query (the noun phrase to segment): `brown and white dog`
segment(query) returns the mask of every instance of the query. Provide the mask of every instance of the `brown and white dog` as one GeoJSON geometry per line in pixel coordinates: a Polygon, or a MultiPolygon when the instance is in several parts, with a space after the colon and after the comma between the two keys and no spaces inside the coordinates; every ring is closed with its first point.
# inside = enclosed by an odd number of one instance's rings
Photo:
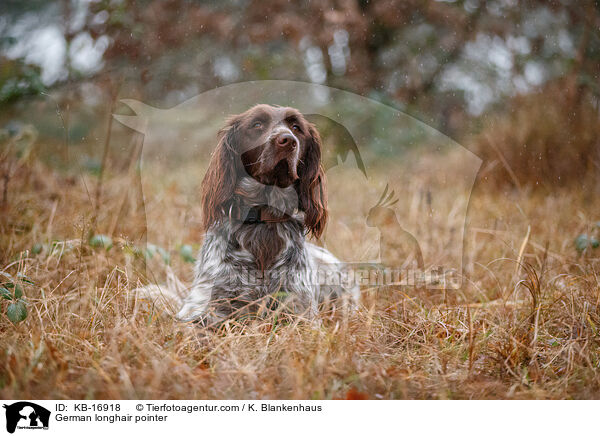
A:
{"type": "Polygon", "coordinates": [[[327,195],[325,177],[321,164],[321,141],[318,131],[296,109],[262,104],[230,118],[219,134],[219,141],[202,184],[202,198],[203,228],[206,234],[195,268],[194,282],[177,316],[180,320],[213,323],[249,312],[259,302],[275,295],[286,294],[294,312],[311,317],[317,313],[319,302],[346,296],[345,301],[358,302],[358,286],[344,286],[342,282],[323,282],[323,278],[342,273],[344,265],[326,250],[306,241],[309,234],[318,239],[324,231],[327,220],[327,195]]]}

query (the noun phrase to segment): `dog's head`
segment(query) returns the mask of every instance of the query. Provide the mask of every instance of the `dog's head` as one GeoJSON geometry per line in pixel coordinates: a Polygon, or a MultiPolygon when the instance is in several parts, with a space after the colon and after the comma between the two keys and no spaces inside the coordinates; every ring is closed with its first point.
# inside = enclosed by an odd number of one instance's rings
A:
{"type": "Polygon", "coordinates": [[[286,188],[292,185],[298,194],[299,203],[298,208],[305,213],[305,226],[317,239],[321,235],[325,227],[327,216],[326,206],[327,202],[324,173],[321,164],[321,141],[318,131],[297,109],[260,104],[241,114],[231,117],[219,134],[219,143],[211,159],[207,173],[202,183],[202,199],[203,227],[205,231],[216,222],[224,217],[234,194],[238,179],[245,176],[250,176],[262,184],[286,188]]]}

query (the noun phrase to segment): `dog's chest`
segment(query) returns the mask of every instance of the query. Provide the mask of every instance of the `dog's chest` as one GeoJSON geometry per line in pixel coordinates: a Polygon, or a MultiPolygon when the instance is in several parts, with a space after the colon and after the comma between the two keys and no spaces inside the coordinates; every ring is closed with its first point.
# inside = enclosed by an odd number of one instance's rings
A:
{"type": "Polygon", "coordinates": [[[301,268],[305,266],[304,257],[304,237],[296,226],[290,223],[280,223],[276,224],[264,223],[265,224],[245,225],[231,234],[227,242],[228,248],[225,262],[242,263],[248,267],[263,271],[275,268],[301,268]]]}

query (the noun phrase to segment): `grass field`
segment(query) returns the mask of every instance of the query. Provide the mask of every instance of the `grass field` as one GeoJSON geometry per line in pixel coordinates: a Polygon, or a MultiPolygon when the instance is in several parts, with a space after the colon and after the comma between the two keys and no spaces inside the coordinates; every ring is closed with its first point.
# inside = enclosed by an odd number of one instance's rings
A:
{"type": "MultiPolygon", "coordinates": [[[[286,323],[271,317],[247,323],[228,322],[215,332],[175,322],[167,313],[139,303],[133,290],[149,280],[165,278],[164,256],[169,255],[172,270],[185,281],[191,278],[191,265],[179,253],[178,243],[190,243],[195,250],[200,242],[198,196],[166,175],[144,191],[147,199],[160,198],[162,207],[156,211],[147,200],[146,209],[156,222],[170,230],[169,239],[148,241],[165,248],[144,263],[130,244],[143,241],[144,231],[135,196],[125,194],[123,186],[130,186],[134,171],[105,172],[100,197],[97,193],[97,176],[69,176],[50,169],[34,157],[19,161],[11,179],[0,221],[0,278],[13,299],[16,286],[23,290],[28,316],[15,325],[6,316],[9,299],[0,300],[0,398],[123,399],[152,398],[190,399],[261,398],[301,399],[544,398],[600,398],[600,288],[598,251],[590,246],[580,253],[573,242],[579,234],[599,234],[597,193],[577,183],[552,190],[500,189],[481,175],[470,200],[464,255],[464,286],[459,290],[422,290],[411,288],[363,288],[360,310],[349,315],[324,313],[319,326],[297,319],[286,323]],[[89,244],[94,233],[111,236],[113,246],[107,251],[102,240],[89,244]]],[[[421,170],[425,178],[441,163],[433,161],[421,170]]],[[[418,184],[408,184],[402,195],[411,199],[418,184]]],[[[442,164],[460,166],[460,160],[445,156],[442,164]]],[[[433,236],[442,231],[434,226],[427,229],[433,236]]],[[[358,193],[353,203],[364,201],[358,193]]]]}

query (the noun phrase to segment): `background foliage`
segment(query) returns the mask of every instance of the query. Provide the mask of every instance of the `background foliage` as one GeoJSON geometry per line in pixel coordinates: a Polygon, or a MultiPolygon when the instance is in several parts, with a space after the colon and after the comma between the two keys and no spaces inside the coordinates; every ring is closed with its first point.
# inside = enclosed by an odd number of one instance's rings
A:
{"type": "MultiPolygon", "coordinates": [[[[600,391],[599,192],[600,146],[600,2],[593,0],[520,1],[516,0],[322,0],[225,0],[217,2],[182,0],[3,0],[0,4],[0,396],[4,398],[460,398],[597,398],[600,391]],[[190,184],[205,169],[193,160],[175,169],[159,164],[142,198],[138,167],[143,137],[113,121],[112,113],[132,114],[119,100],[134,99],[167,109],[207,90],[230,83],[267,79],[308,81],[344,89],[401,109],[453,138],[479,155],[484,162],[469,203],[469,220],[464,245],[464,286],[461,290],[363,289],[361,309],[352,315],[324,311],[318,330],[298,320],[284,322],[276,316],[252,323],[232,322],[211,333],[186,327],[152,306],[139,305],[134,289],[141,284],[189,276],[201,238],[198,193],[190,184]],[[169,231],[156,240],[146,240],[146,215],[169,231]]],[[[398,142],[414,143],[409,153],[417,153],[417,171],[396,174],[406,211],[429,210],[427,189],[435,189],[449,205],[458,200],[436,183],[436,175],[461,171],[464,162],[455,154],[425,156],[426,138],[407,128],[403,137],[366,145],[382,169],[396,157],[398,142]]],[[[427,225],[427,247],[439,258],[457,250],[442,236],[454,217],[442,223],[420,221],[418,213],[408,213],[402,224],[427,225]]],[[[349,171],[338,180],[357,194],[337,200],[351,207],[373,201],[349,171]]],[[[360,128],[381,131],[389,125],[389,111],[382,111],[360,128]]],[[[318,126],[332,145],[348,138],[344,128],[318,126]]],[[[358,108],[341,108],[347,123],[359,118],[358,108]]]]}

